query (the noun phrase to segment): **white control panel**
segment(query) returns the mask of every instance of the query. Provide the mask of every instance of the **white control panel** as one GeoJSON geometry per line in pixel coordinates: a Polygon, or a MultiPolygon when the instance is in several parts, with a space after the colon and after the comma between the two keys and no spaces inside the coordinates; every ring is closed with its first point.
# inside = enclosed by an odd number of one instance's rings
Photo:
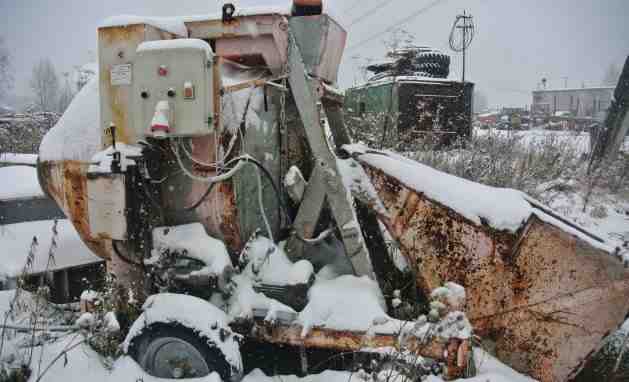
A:
{"type": "Polygon", "coordinates": [[[133,89],[131,99],[131,120],[138,137],[198,136],[207,134],[213,131],[214,116],[212,86],[214,80],[212,72],[213,54],[208,43],[199,39],[175,39],[144,42],[138,46],[131,74],[133,89]]]}

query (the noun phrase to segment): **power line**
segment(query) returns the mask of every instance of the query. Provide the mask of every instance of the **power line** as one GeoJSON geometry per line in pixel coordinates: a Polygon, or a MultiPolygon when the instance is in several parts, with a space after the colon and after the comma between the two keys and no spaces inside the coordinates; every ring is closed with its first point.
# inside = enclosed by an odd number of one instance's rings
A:
{"type": "Polygon", "coordinates": [[[434,1],[412,13],[412,14],[402,19],[397,21],[382,31],[369,37],[370,38],[365,39],[360,42],[349,47],[346,51],[350,51],[359,47],[374,39],[382,36],[382,34],[386,33],[394,29],[399,26],[404,24],[423,13],[440,4],[449,0],[434,0],[434,1]]]}
{"type": "Polygon", "coordinates": [[[357,0],[348,7],[342,10],[342,13],[344,13],[348,12],[364,2],[364,0],[357,0]]]}
{"type": "Polygon", "coordinates": [[[389,3],[393,1],[394,0],[384,0],[377,5],[373,8],[365,12],[365,13],[351,21],[349,25],[348,24],[348,28],[352,26],[366,18],[372,15],[376,12],[384,7],[389,3]]]}

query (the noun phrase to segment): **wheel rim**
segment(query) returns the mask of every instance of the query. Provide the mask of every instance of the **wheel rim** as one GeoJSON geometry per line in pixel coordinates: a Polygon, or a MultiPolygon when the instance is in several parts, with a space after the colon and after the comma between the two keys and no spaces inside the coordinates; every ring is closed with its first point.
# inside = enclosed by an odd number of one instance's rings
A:
{"type": "Polygon", "coordinates": [[[203,356],[194,346],[187,342],[175,337],[162,337],[151,342],[142,358],[141,367],[151,375],[155,377],[175,379],[207,376],[210,372],[210,368],[203,356]]]}

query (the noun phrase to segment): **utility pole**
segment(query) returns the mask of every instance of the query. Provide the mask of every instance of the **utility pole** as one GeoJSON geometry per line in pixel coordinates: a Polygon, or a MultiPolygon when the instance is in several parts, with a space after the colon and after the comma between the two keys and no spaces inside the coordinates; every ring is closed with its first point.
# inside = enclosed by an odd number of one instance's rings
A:
{"type": "Polygon", "coordinates": [[[468,31],[472,32],[471,31],[474,27],[471,21],[472,16],[467,14],[464,10],[463,15],[459,15],[456,17],[462,20],[462,24],[455,27],[460,30],[462,35],[462,82],[465,83],[465,77],[466,55],[466,50],[469,43],[466,43],[468,36],[468,31]]]}

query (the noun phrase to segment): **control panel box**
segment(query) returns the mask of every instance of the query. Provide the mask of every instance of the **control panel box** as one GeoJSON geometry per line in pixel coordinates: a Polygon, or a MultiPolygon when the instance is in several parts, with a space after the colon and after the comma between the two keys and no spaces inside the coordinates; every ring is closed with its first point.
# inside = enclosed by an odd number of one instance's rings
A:
{"type": "Polygon", "coordinates": [[[88,173],[87,180],[87,189],[88,209],[90,233],[92,237],[105,238],[116,240],[127,240],[127,225],[125,213],[126,206],[125,197],[125,183],[124,174],[100,173],[88,173]]]}
{"type": "Polygon", "coordinates": [[[214,122],[213,81],[218,79],[213,78],[213,54],[209,43],[199,39],[175,39],[144,42],[138,46],[132,69],[131,121],[137,137],[167,137],[171,136],[182,137],[207,135],[213,131],[214,122]]]}

